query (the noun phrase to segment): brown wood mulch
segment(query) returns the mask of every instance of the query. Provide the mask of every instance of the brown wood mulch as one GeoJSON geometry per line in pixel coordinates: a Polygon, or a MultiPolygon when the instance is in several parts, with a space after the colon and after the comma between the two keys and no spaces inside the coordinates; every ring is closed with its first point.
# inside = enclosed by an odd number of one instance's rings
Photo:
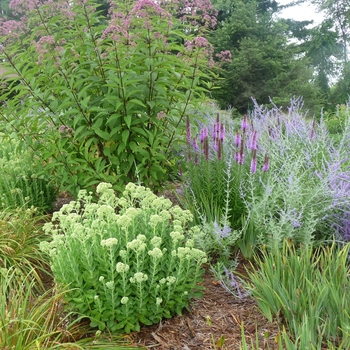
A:
{"type": "Polygon", "coordinates": [[[250,297],[242,299],[237,298],[227,291],[215,280],[210,272],[206,272],[204,276],[203,285],[206,289],[202,298],[194,299],[190,307],[190,311],[185,311],[182,316],[176,316],[172,319],[164,320],[160,323],[156,325],[141,328],[140,332],[132,334],[134,345],[145,347],[150,349],[169,350],[205,350],[214,349],[239,350],[241,345],[242,338],[241,333],[241,325],[244,324],[245,334],[247,343],[251,349],[251,341],[256,345],[256,334],[258,334],[259,342],[259,349],[277,349],[275,339],[279,332],[277,323],[269,323],[264,316],[260,313],[254,300],[250,297]],[[224,344],[220,345],[220,338],[224,338],[224,344]],[[211,325],[208,324],[208,315],[211,321],[211,325]]]}

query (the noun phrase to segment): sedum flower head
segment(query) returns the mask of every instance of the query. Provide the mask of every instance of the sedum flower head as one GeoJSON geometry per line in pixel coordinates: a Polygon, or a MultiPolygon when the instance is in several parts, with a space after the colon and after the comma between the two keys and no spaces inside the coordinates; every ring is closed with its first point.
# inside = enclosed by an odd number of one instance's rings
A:
{"type": "Polygon", "coordinates": [[[156,259],[158,259],[162,258],[163,254],[161,250],[160,249],[156,247],[156,248],[151,249],[153,250],[148,251],[148,254],[152,257],[156,259]]]}
{"type": "Polygon", "coordinates": [[[158,236],[154,236],[151,240],[150,242],[153,247],[160,247],[162,242],[162,238],[158,236]]]}
{"type": "Polygon", "coordinates": [[[125,250],[121,250],[120,249],[119,254],[122,259],[126,259],[127,257],[127,251],[125,250]]]}
{"type": "Polygon", "coordinates": [[[133,240],[132,241],[127,243],[127,248],[132,250],[136,252],[141,252],[145,250],[146,248],[146,243],[141,239],[138,238],[133,240]]]}
{"type": "Polygon", "coordinates": [[[136,272],[133,277],[130,278],[130,282],[133,283],[141,283],[148,280],[148,276],[145,274],[141,272],[136,272]]]}
{"type": "Polygon", "coordinates": [[[118,273],[124,273],[129,271],[130,267],[130,266],[121,262],[118,262],[116,266],[116,269],[118,273]]]}
{"type": "Polygon", "coordinates": [[[114,209],[114,208],[109,205],[106,205],[104,204],[99,206],[96,212],[97,216],[101,219],[106,220],[115,220],[116,215],[114,209]]]}
{"type": "Polygon", "coordinates": [[[110,281],[106,282],[106,287],[109,289],[113,289],[114,287],[114,282],[113,281],[110,281]]]}
{"type": "Polygon", "coordinates": [[[112,189],[112,184],[103,182],[99,184],[96,189],[96,193],[101,194],[108,192],[112,189]]]}
{"type": "Polygon", "coordinates": [[[104,239],[100,241],[101,246],[106,247],[111,247],[118,244],[118,239],[116,238],[107,238],[109,239],[104,239]]]}
{"type": "Polygon", "coordinates": [[[169,276],[166,278],[167,282],[166,284],[169,286],[175,283],[176,282],[176,278],[173,276],[169,276]]]}
{"type": "Polygon", "coordinates": [[[124,296],[121,300],[121,304],[125,305],[126,304],[128,303],[129,299],[128,297],[124,296]]]}
{"type": "Polygon", "coordinates": [[[152,227],[156,227],[158,224],[163,222],[163,220],[161,216],[157,214],[153,214],[155,215],[151,215],[149,221],[149,225],[152,227]]]}
{"type": "Polygon", "coordinates": [[[177,255],[180,260],[185,259],[191,259],[192,257],[192,252],[191,248],[187,247],[179,247],[177,251],[177,255]]]}
{"type": "Polygon", "coordinates": [[[181,233],[177,231],[174,231],[170,233],[170,236],[175,244],[179,241],[184,239],[184,235],[181,233]]]}

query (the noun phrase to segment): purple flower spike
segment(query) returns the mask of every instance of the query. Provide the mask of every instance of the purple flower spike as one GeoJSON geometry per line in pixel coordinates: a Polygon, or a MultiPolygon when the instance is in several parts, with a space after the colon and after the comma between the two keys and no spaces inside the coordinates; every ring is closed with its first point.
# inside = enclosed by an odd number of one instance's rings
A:
{"type": "Polygon", "coordinates": [[[254,131],[253,134],[251,141],[250,148],[251,150],[255,151],[257,148],[257,139],[258,135],[257,131],[254,131]]]}
{"type": "Polygon", "coordinates": [[[195,151],[198,151],[199,149],[197,142],[197,138],[195,137],[194,136],[192,144],[195,151]]]}
{"type": "Polygon", "coordinates": [[[241,139],[241,143],[240,148],[239,156],[238,160],[237,160],[240,165],[242,165],[244,162],[244,141],[245,140],[241,139]]]}
{"type": "Polygon", "coordinates": [[[189,117],[187,115],[186,120],[186,138],[188,143],[191,143],[191,129],[189,117]]]}
{"type": "Polygon", "coordinates": [[[222,142],[223,141],[225,136],[225,126],[224,124],[220,124],[220,127],[219,138],[222,142]]]}
{"type": "Polygon", "coordinates": [[[200,135],[200,142],[203,143],[206,138],[207,136],[208,138],[208,131],[207,127],[205,127],[201,130],[200,135]]]}
{"type": "Polygon", "coordinates": [[[218,160],[221,160],[222,158],[222,147],[223,149],[222,144],[222,140],[218,140],[218,151],[217,149],[218,155],[218,160]]]}
{"type": "Polygon", "coordinates": [[[237,149],[240,145],[241,143],[241,136],[239,132],[237,132],[235,138],[235,145],[237,149]]]}
{"type": "Polygon", "coordinates": [[[262,170],[263,172],[267,172],[269,168],[269,157],[267,154],[265,155],[264,166],[263,164],[262,170]]]}
{"type": "Polygon", "coordinates": [[[216,122],[214,125],[213,132],[213,139],[215,140],[219,139],[220,131],[220,122],[216,122]]]}
{"type": "Polygon", "coordinates": [[[248,125],[248,119],[247,115],[244,115],[241,126],[243,132],[244,134],[247,129],[248,125]]]}
{"type": "Polygon", "coordinates": [[[253,174],[256,172],[257,168],[257,163],[256,150],[253,151],[253,156],[251,161],[251,165],[250,169],[252,175],[253,174]]]}

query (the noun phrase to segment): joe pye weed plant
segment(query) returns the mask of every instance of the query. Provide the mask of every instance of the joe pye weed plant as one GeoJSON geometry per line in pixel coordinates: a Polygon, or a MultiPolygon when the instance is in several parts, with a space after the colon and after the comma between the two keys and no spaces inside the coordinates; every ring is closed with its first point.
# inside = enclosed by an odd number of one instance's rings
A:
{"type": "MultiPolygon", "coordinates": [[[[201,287],[197,285],[202,273],[201,266],[206,260],[206,253],[193,247],[193,241],[185,237],[188,224],[192,219],[192,214],[178,206],[173,206],[169,200],[155,195],[147,188],[130,183],[126,187],[121,198],[116,197],[110,184],[102,183],[97,186],[98,202],[94,203],[91,195],[84,191],[80,191],[78,200],[63,206],[60,212],[54,213],[53,222],[46,224],[45,231],[53,235],[52,243],[43,242],[40,247],[50,255],[51,267],[57,283],[70,288],[65,297],[71,309],[91,319],[91,326],[114,331],[118,329],[128,332],[140,329],[140,323],[148,325],[159,322],[163,317],[170,318],[176,313],[181,314],[183,308],[187,308],[190,300],[194,296],[200,296],[201,287]]],[[[198,227],[193,227],[188,231],[197,231],[198,227]]]]}
{"type": "Polygon", "coordinates": [[[116,190],[121,190],[128,181],[135,182],[138,178],[146,185],[158,189],[167,181],[177,175],[175,149],[184,130],[185,115],[196,103],[204,100],[205,87],[211,88],[212,73],[208,70],[212,52],[211,46],[202,33],[215,25],[215,11],[210,2],[205,2],[201,11],[190,11],[196,5],[188,2],[184,10],[179,3],[165,1],[157,2],[148,0],[126,1],[110,1],[109,17],[95,10],[99,6],[95,0],[60,0],[52,2],[37,0],[34,7],[27,1],[11,1],[11,7],[22,15],[22,22],[13,20],[0,22],[1,60],[16,76],[9,81],[8,93],[3,95],[6,104],[0,113],[0,118],[6,125],[6,132],[14,134],[34,149],[38,157],[44,161],[44,170],[66,189],[75,194],[81,188],[92,188],[102,181],[111,182],[116,190]]]}

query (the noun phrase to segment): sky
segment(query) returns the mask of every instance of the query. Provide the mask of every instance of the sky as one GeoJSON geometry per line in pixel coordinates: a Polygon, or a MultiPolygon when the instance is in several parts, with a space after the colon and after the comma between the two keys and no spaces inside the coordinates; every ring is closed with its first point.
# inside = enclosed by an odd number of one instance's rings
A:
{"type": "MultiPolygon", "coordinates": [[[[322,15],[319,13],[317,13],[315,6],[314,6],[308,2],[297,6],[291,7],[282,11],[279,15],[279,17],[286,18],[290,18],[301,21],[304,20],[314,20],[314,25],[316,25],[320,23],[322,19],[322,15]]],[[[291,2],[293,0],[277,0],[280,6],[281,5],[285,5],[291,2]]]]}

